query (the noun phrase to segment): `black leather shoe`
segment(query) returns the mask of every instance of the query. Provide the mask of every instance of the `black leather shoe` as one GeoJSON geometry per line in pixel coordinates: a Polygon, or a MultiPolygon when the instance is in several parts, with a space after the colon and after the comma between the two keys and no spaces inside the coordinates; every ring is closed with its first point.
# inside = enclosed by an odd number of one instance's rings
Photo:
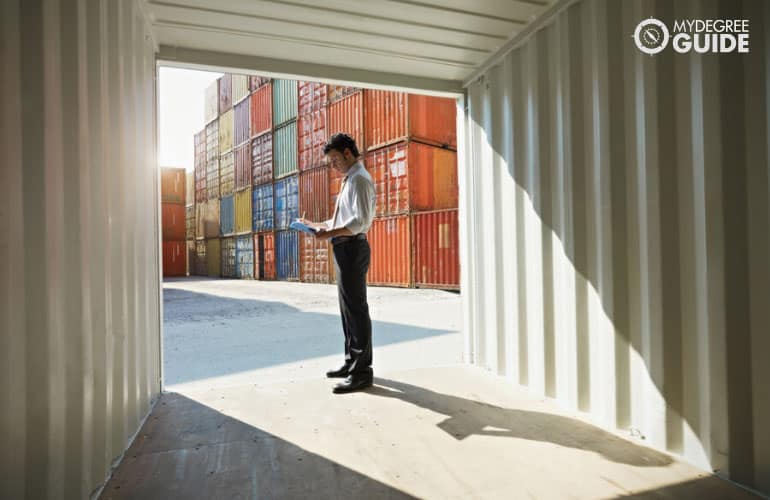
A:
{"type": "Polygon", "coordinates": [[[333,390],[334,393],[345,393],[357,391],[372,386],[373,382],[373,376],[361,376],[349,375],[344,381],[336,385],[333,390]]]}
{"type": "Polygon", "coordinates": [[[325,373],[328,378],[344,378],[349,375],[348,370],[350,365],[344,365],[339,368],[334,370],[330,370],[325,373]]]}

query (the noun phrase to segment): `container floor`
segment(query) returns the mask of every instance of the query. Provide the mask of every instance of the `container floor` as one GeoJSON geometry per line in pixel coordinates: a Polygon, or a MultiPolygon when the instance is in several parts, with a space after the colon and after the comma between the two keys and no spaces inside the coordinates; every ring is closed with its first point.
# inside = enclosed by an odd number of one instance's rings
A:
{"type": "Polygon", "coordinates": [[[601,430],[582,417],[486,371],[459,363],[459,296],[432,290],[370,289],[370,306],[375,324],[374,386],[362,392],[335,396],[330,389],[338,381],[324,378],[323,371],[341,361],[341,337],[334,286],[188,279],[165,283],[165,375],[169,384],[100,496],[104,499],[230,498],[343,499],[417,498],[594,499],[624,498],[729,499],[755,498],[752,494],[621,434],[601,430]]]}

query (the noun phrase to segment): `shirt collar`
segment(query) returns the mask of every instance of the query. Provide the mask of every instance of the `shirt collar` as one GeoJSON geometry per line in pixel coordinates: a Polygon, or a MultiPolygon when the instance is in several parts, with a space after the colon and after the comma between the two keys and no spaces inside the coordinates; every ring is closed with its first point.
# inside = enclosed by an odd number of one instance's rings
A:
{"type": "Polygon", "coordinates": [[[348,179],[363,166],[360,160],[357,160],[351,167],[346,174],[345,177],[346,181],[348,179]]]}

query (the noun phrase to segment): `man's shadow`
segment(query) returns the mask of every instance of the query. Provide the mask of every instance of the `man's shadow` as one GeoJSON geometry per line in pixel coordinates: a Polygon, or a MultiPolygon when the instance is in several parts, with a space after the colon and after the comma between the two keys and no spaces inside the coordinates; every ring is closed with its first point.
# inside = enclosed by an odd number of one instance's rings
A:
{"type": "Polygon", "coordinates": [[[673,461],[668,455],[630,442],[590,424],[572,418],[541,412],[505,408],[437,392],[409,384],[375,376],[375,385],[367,389],[366,393],[400,400],[449,417],[436,425],[459,441],[471,435],[509,437],[553,443],[558,445],[597,453],[609,460],[629,465],[657,467],[670,465],[673,461]]]}

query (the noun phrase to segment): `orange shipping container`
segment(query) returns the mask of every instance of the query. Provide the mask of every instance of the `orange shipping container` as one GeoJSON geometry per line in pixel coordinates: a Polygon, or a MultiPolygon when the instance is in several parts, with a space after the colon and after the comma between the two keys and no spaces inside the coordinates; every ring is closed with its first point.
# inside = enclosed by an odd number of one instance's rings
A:
{"type": "Polygon", "coordinates": [[[328,110],[328,128],[327,135],[330,136],[336,133],[343,132],[352,136],[355,140],[361,154],[365,153],[365,144],[363,115],[363,92],[358,92],[329,105],[328,110]]]}
{"type": "Polygon", "coordinates": [[[251,96],[250,109],[250,113],[251,123],[250,132],[252,136],[257,136],[272,129],[272,84],[267,84],[257,89],[251,96]]]}
{"type": "Polygon", "coordinates": [[[186,189],[186,174],[184,168],[168,167],[163,167],[161,170],[161,201],[165,203],[174,203],[185,204],[186,198],[185,187],[186,189]]]}
{"type": "Polygon", "coordinates": [[[412,243],[410,223],[410,219],[408,215],[379,219],[375,219],[367,234],[371,249],[371,260],[367,278],[369,284],[408,287],[412,285],[411,272],[411,263],[412,243]]]}
{"type": "Polygon", "coordinates": [[[270,232],[258,233],[253,235],[254,241],[254,278],[261,280],[275,280],[276,276],[275,263],[275,254],[274,233],[270,232]]]}
{"type": "Polygon", "coordinates": [[[315,283],[331,283],[331,268],[333,265],[331,258],[332,254],[331,245],[327,240],[322,240],[303,233],[300,236],[300,279],[302,282],[315,283]]]}
{"type": "Polygon", "coordinates": [[[163,241],[163,277],[180,276],[186,276],[186,244],[184,240],[179,241],[163,241]]]}
{"type": "Polygon", "coordinates": [[[162,203],[162,236],[164,241],[184,240],[186,227],[186,209],[183,204],[171,203],[162,203]]]}
{"type": "Polygon", "coordinates": [[[297,130],[299,170],[305,170],[322,166],[326,164],[326,157],[324,153],[324,147],[328,138],[327,108],[323,107],[310,113],[299,116],[297,130]]]}
{"type": "Polygon", "coordinates": [[[458,208],[457,156],[455,151],[440,148],[415,142],[402,142],[369,152],[366,156],[365,164],[375,183],[377,197],[376,216],[394,215],[414,211],[423,211],[458,208]]]}
{"type": "Polygon", "coordinates": [[[330,167],[327,166],[301,172],[299,176],[299,210],[300,214],[305,213],[305,217],[313,221],[322,221],[328,219],[330,216],[328,200],[330,199],[329,188],[329,173],[330,167]]]}
{"type": "Polygon", "coordinates": [[[460,284],[458,220],[458,210],[448,210],[413,214],[414,248],[414,266],[413,279],[416,286],[447,289],[459,289],[460,284]]]}
{"type": "Polygon", "coordinates": [[[364,91],[365,109],[365,136],[370,150],[404,140],[411,139],[443,147],[456,148],[456,104],[453,99],[368,89],[364,91]]]}
{"type": "Polygon", "coordinates": [[[298,81],[298,115],[308,114],[326,107],[327,103],[327,85],[318,82],[298,81]]]}

